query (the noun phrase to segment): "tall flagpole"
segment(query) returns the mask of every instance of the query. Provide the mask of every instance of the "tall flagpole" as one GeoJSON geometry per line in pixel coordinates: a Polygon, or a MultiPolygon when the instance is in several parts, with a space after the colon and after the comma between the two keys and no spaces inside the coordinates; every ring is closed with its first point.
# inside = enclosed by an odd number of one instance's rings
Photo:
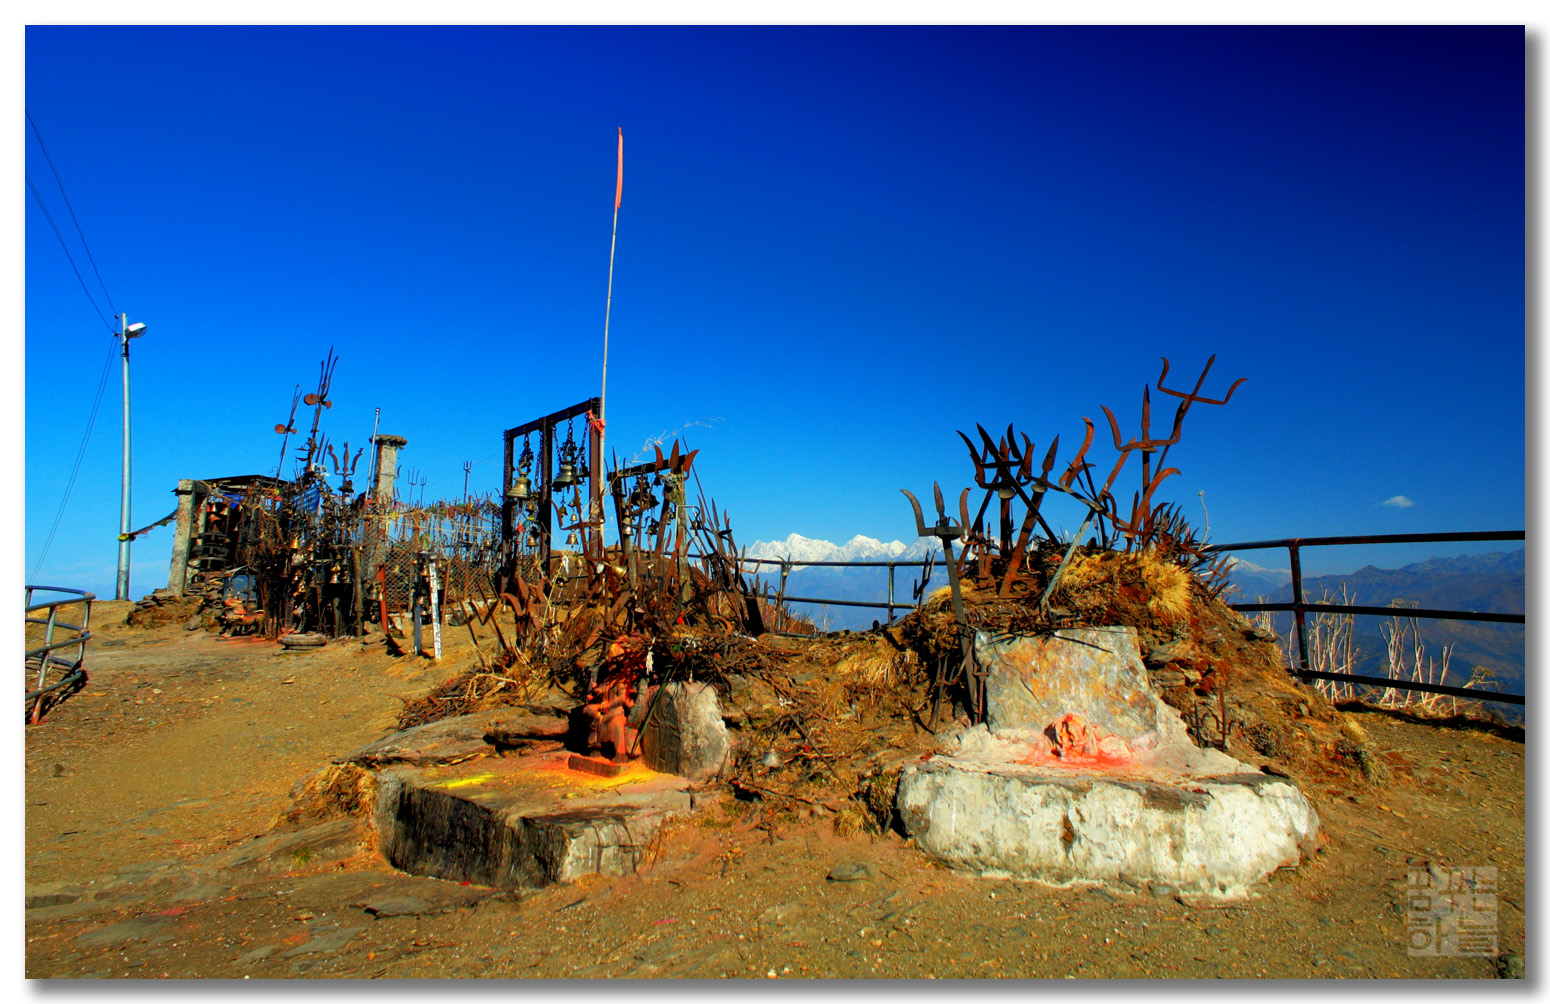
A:
{"type": "MultiPolygon", "coordinates": [[[[611,243],[604,332],[602,378],[598,419],[598,441],[599,447],[598,470],[606,473],[606,455],[603,451],[603,444],[606,431],[606,383],[609,321],[611,313],[611,293],[617,232],[618,213],[622,200],[623,143],[621,126],[618,135],[618,155],[615,205],[611,243]]],[[[600,507],[602,492],[600,488],[596,496],[600,507]]],[[[601,511],[592,514],[594,519],[601,519],[601,511]]]]}

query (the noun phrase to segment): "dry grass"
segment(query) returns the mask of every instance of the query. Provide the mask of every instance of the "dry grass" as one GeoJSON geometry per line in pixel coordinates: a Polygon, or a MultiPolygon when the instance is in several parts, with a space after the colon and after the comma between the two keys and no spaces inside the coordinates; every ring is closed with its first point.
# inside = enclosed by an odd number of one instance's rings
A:
{"type": "Polygon", "coordinates": [[[368,815],[372,810],[376,799],[377,778],[374,772],[355,764],[330,764],[299,783],[291,790],[292,806],[273,821],[273,826],[325,821],[336,818],[368,815]]]}
{"type": "Polygon", "coordinates": [[[908,676],[909,667],[915,663],[913,652],[903,652],[885,643],[870,648],[851,652],[834,665],[833,674],[838,679],[852,682],[875,688],[891,686],[908,676]]]}
{"type": "Polygon", "coordinates": [[[1130,557],[1140,565],[1141,577],[1150,594],[1146,605],[1155,618],[1166,623],[1176,623],[1186,618],[1191,605],[1190,576],[1185,570],[1176,564],[1159,560],[1152,551],[1147,551],[1130,557]]]}

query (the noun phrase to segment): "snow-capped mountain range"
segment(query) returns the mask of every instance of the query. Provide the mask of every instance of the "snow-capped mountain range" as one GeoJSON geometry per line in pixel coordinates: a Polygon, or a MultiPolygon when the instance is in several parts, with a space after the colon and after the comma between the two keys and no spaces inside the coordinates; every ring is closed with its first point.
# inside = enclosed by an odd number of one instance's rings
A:
{"type": "Polygon", "coordinates": [[[799,561],[860,561],[923,560],[929,551],[940,551],[934,539],[924,538],[910,545],[897,540],[885,542],[858,534],[841,546],[826,540],[807,538],[793,532],[782,541],[756,541],[746,549],[746,556],[751,558],[788,559],[799,561]]]}
{"type": "MultiPolygon", "coordinates": [[[[836,562],[855,561],[922,561],[932,551],[940,552],[940,547],[934,538],[922,538],[910,544],[895,540],[886,542],[858,534],[842,545],[825,540],[809,538],[793,532],[781,541],[756,541],[745,549],[745,556],[749,558],[836,562]]],[[[1269,580],[1289,581],[1290,569],[1269,568],[1234,557],[1229,560],[1235,575],[1259,576],[1269,580]]]]}
{"type": "MultiPolygon", "coordinates": [[[[935,538],[922,538],[908,544],[898,540],[885,541],[857,534],[842,545],[793,533],[783,540],[754,542],[744,552],[746,558],[816,562],[908,562],[923,561],[931,552],[941,553],[935,538]]],[[[873,567],[842,568],[794,566],[785,586],[787,595],[821,597],[839,600],[878,602],[887,598],[888,569],[873,567]]],[[[863,628],[885,613],[876,609],[799,603],[792,608],[831,628],[863,628]]],[[[1247,561],[1235,560],[1232,577],[1242,593],[1250,597],[1273,592],[1290,580],[1289,570],[1265,568],[1247,561]]],[[[906,609],[922,570],[918,568],[895,569],[894,598],[906,609]]],[[[746,570],[773,589],[779,582],[779,568],[772,563],[746,570]]],[[[938,565],[927,584],[928,591],[946,583],[945,571],[938,565]]]]}

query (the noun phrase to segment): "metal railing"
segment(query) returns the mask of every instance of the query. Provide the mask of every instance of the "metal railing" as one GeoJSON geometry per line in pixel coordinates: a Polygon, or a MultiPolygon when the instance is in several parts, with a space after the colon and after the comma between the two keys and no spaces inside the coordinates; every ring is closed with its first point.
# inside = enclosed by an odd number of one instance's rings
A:
{"type": "Polygon", "coordinates": [[[1229,553],[1255,549],[1287,548],[1290,558],[1292,601],[1285,603],[1233,603],[1232,607],[1241,612],[1292,612],[1299,651],[1297,665],[1292,671],[1304,680],[1319,679],[1493,701],[1520,706],[1526,704],[1523,696],[1492,691],[1354,674],[1310,670],[1305,614],[1309,612],[1392,616],[1401,614],[1405,617],[1525,624],[1525,615],[1490,612],[1441,610],[1320,603],[1309,603],[1304,600],[1300,554],[1302,547],[1441,542],[1498,541],[1522,541],[1526,539],[1525,531],[1493,531],[1485,532],[1432,533],[1293,538],[1212,545],[1203,550],[1208,553],[1229,553]]]}
{"type": "MultiPolygon", "coordinates": [[[[1299,658],[1292,672],[1305,680],[1320,679],[1524,705],[1523,695],[1372,676],[1310,670],[1305,617],[1307,612],[1394,616],[1518,624],[1526,623],[1525,615],[1493,612],[1443,610],[1306,602],[1303,596],[1300,552],[1303,547],[1372,544],[1428,543],[1486,541],[1525,541],[1526,532],[1502,531],[1373,535],[1291,538],[1212,545],[1202,549],[1209,554],[1285,547],[1290,553],[1292,603],[1230,603],[1239,612],[1291,612],[1294,616],[1299,658]]],[[[774,597],[776,604],[801,603],[886,609],[891,623],[895,610],[918,609],[925,592],[913,603],[894,602],[894,568],[933,568],[936,560],[916,561],[808,561],[788,559],[740,558],[738,564],[781,566],[780,585],[774,597]],[[881,602],[786,596],[786,579],[792,567],[888,567],[888,601],[881,602]]]]}
{"type": "Polygon", "coordinates": [[[26,585],[25,624],[43,626],[43,645],[24,651],[25,672],[29,682],[35,681],[26,693],[25,711],[30,721],[35,723],[41,718],[45,695],[79,685],[87,678],[84,667],[86,644],[91,638],[89,627],[91,604],[95,598],[93,593],[68,588],[26,585]],[[60,608],[80,603],[83,609],[77,625],[59,619],[60,608]],[[55,599],[33,604],[34,592],[69,594],[70,598],[55,599]],[[70,648],[75,648],[74,659],[53,653],[70,648]],[[70,632],[70,636],[56,640],[55,628],[70,632]],[[53,682],[49,679],[51,671],[57,674],[53,682]]]}
{"type": "MultiPolygon", "coordinates": [[[[776,604],[783,607],[785,603],[805,603],[878,609],[887,609],[889,623],[894,620],[894,610],[913,610],[919,608],[920,600],[924,598],[924,588],[921,589],[921,597],[914,602],[895,602],[895,568],[933,568],[939,563],[932,559],[913,561],[816,561],[785,559],[751,558],[736,558],[740,569],[745,564],[781,566],[780,582],[774,598],[776,604]],[[789,596],[785,594],[786,581],[791,569],[798,566],[809,567],[886,567],[888,571],[887,602],[862,601],[789,596]]],[[[929,583],[929,573],[924,579],[929,583]]],[[[696,559],[700,555],[690,555],[696,559]]]]}

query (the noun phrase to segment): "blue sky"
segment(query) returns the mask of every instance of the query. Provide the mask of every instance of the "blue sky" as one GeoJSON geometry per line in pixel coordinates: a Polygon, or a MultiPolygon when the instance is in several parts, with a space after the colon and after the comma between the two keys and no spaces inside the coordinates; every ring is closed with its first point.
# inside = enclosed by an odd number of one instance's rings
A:
{"type": "MultiPolygon", "coordinates": [[[[1203,490],[1214,539],[1523,528],[1525,519],[1524,46],[1522,29],[782,29],[29,27],[25,94],[116,307],[151,327],[133,350],[136,528],[170,512],[177,479],[273,471],[294,385],[308,389],[330,344],[340,357],[325,427],[335,441],[364,444],[379,406],[383,431],[408,437],[401,463],[426,473],[426,497],[459,495],[467,460],[474,492],[499,488],[501,431],[598,393],[617,127],[627,140],[607,379],[609,447],[633,455],[648,437],[684,427],[702,478],[744,542],[787,536],[912,538],[912,518],[898,488],[965,487],[973,474],[955,430],[1016,425],[1042,446],[1058,432],[1065,460],[1106,403],[1134,436],[1142,387],[1171,359],[1170,383],[1189,385],[1209,355],[1218,355],[1205,394],[1248,378],[1227,407],[1192,410],[1164,493],[1197,517],[1203,490]]],[[[112,341],[31,196],[26,192],[25,565],[30,574],[56,515],[112,341]]],[[[38,579],[111,596],[118,524],[119,400],[116,359],[64,523],[38,579]]],[[[25,163],[105,315],[110,314],[35,135],[26,134],[25,163]]],[[[1328,571],[1514,545],[1367,549],[1318,556],[1328,571]]],[[[165,584],[171,532],[163,527],[134,544],[133,594],[165,584]]],[[[1154,428],[1173,412],[1155,398],[1154,428]]]]}

